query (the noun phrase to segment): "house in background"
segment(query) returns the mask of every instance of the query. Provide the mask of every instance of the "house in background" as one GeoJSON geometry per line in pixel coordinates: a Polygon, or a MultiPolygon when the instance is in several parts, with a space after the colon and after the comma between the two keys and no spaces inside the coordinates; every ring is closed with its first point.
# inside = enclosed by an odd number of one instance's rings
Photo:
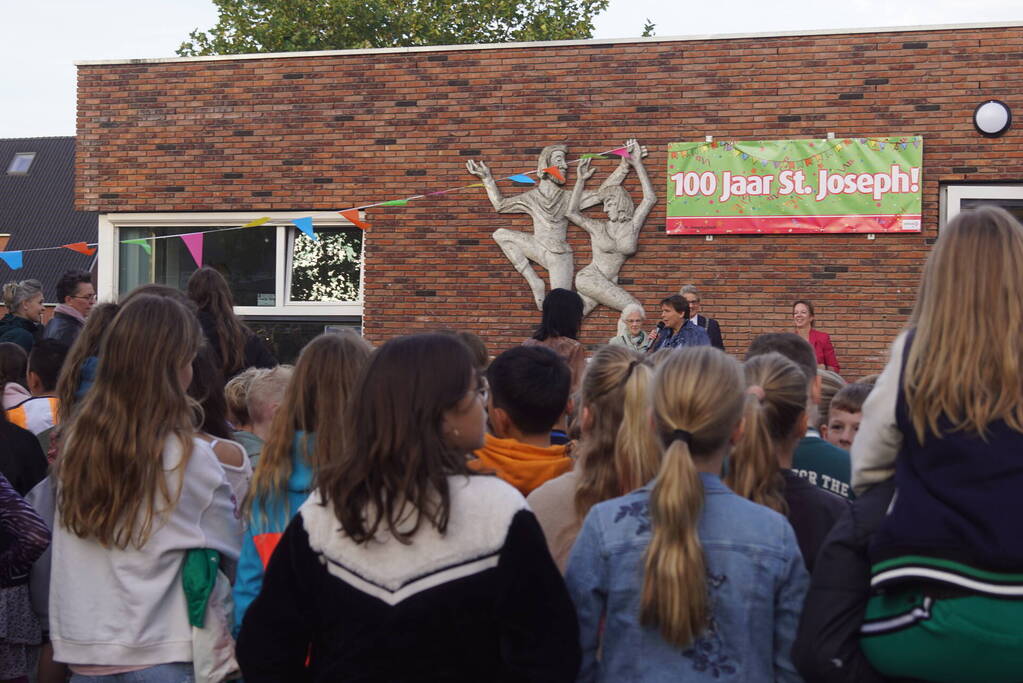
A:
{"type": "Polygon", "coordinates": [[[56,283],[63,272],[70,270],[95,271],[96,257],[63,248],[29,251],[79,242],[97,243],[98,212],[74,210],[75,137],[58,137],[0,139],[0,251],[23,251],[23,266],[15,271],[0,259],[0,284],[15,280],[38,279],[43,285],[48,318],[56,301],[56,283]]]}

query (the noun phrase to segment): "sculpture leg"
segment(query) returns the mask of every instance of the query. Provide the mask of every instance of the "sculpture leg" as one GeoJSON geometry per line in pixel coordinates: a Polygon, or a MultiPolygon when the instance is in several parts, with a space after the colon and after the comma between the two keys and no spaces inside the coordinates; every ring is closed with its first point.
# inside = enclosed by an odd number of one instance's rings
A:
{"type": "Polygon", "coordinates": [[[495,231],[492,236],[516,270],[521,273],[529,285],[538,309],[542,311],[542,305],[545,294],[545,284],[530,264],[531,261],[544,265],[535,241],[531,236],[518,232],[502,228],[495,231]]]}
{"type": "Polygon", "coordinates": [[[572,251],[558,253],[546,252],[546,261],[545,266],[548,270],[552,289],[559,288],[567,289],[571,291],[573,288],[573,283],[574,263],[572,251]]]}
{"type": "Polygon", "coordinates": [[[634,297],[615,283],[604,276],[597,267],[591,263],[578,272],[575,282],[577,291],[583,296],[585,304],[589,299],[619,311],[623,310],[628,304],[639,303],[634,297]]]}

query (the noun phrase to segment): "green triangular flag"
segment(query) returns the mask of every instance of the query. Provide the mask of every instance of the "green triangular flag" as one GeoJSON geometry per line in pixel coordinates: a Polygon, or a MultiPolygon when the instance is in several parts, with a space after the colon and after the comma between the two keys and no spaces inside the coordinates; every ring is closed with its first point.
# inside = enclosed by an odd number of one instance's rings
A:
{"type": "Polygon", "coordinates": [[[380,204],[380,206],[404,206],[408,204],[408,199],[397,199],[395,200],[391,200],[380,204]]]}
{"type": "Polygon", "coordinates": [[[139,246],[144,249],[147,254],[152,254],[152,247],[149,243],[149,238],[142,238],[140,239],[134,239],[122,240],[122,243],[127,244],[134,244],[139,246]]]}
{"type": "Polygon", "coordinates": [[[604,154],[598,153],[585,153],[587,154],[582,154],[580,158],[584,159],[601,158],[605,155],[604,154]]]}

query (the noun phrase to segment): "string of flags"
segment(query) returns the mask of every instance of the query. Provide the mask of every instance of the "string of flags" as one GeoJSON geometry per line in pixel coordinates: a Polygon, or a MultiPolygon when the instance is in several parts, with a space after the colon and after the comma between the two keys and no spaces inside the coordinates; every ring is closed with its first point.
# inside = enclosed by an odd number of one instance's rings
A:
{"type": "Polygon", "coordinates": [[[866,144],[868,148],[874,151],[884,150],[888,145],[905,150],[909,144],[919,147],[921,138],[875,138],[854,138],[821,140],[828,147],[824,151],[799,159],[772,159],[759,157],[751,152],[749,147],[740,149],[738,143],[725,141],[719,142],[694,143],[694,148],[690,150],[678,150],[669,152],[670,158],[686,158],[691,155],[696,157],[710,149],[721,148],[744,160],[752,159],[753,163],[765,168],[770,164],[775,168],[795,169],[799,165],[809,166],[840,151],[846,146],[852,145],[854,139],[861,144],[866,144]]]}
{"type": "MultiPolygon", "coordinates": [[[[198,267],[203,265],[204,235],[256,227],[266,224],[272,219],[264,215],[240,226],[225,227],[177,235],[157,235],[140,238],[122,239],[119,243],[139,246],[146,254],[152,255],[154,240],[176,238],[181,240],[198,267]]],[[[472,188],[483,187],[481,182],[411,196],[404,198],[387,200],[341,210],[336,212],[358,228],[366,232],[372,225],[361,217],[360,212],[377,207],[407,206],[412,201],[472,188]]],[[[24,253],[67,249],[90,256],[96,254],[98,243],[77,242],[50,247],[41,247],[10,251],[0,251],[0,259],[13,271],[23,267],[24,253]]],[[[532,176],[541,173],[548,173],[564,183],[566,177],[556,165],[543,169],[520,173],[498,179],[524,184],[536,184],[532,176]]],[[[314,215],[291,218],[290,223],[311,240],[318,240],[314,227],[314,215]]],[[[610,155],[626,158],[631,157],[624,146],[603,152],[582,154],[579,159],[601,158],[610,155]]],[[[567,163],[576,163],[577,159],[567,163]]]]}

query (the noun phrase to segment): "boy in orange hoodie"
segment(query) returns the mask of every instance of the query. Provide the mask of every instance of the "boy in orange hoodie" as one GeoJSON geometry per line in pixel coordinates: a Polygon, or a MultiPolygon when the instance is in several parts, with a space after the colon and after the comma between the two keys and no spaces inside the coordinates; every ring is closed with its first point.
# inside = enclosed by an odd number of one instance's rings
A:
{"type": "Polygon", "coordinates": [[[551,430],[567,407],[571,382],[571,373],[565,361],[555,352],[543,346],[522,346],[505,351],[490,364],[487,374],[490,389],[488,408],[491,432],[486,435],[484,446],[475,452],[478,459],[471,464],[478,471],[492,471],[526,495],[545,482],[572,469],[572,462],[565,445],[551,445],[551,430]]]}

